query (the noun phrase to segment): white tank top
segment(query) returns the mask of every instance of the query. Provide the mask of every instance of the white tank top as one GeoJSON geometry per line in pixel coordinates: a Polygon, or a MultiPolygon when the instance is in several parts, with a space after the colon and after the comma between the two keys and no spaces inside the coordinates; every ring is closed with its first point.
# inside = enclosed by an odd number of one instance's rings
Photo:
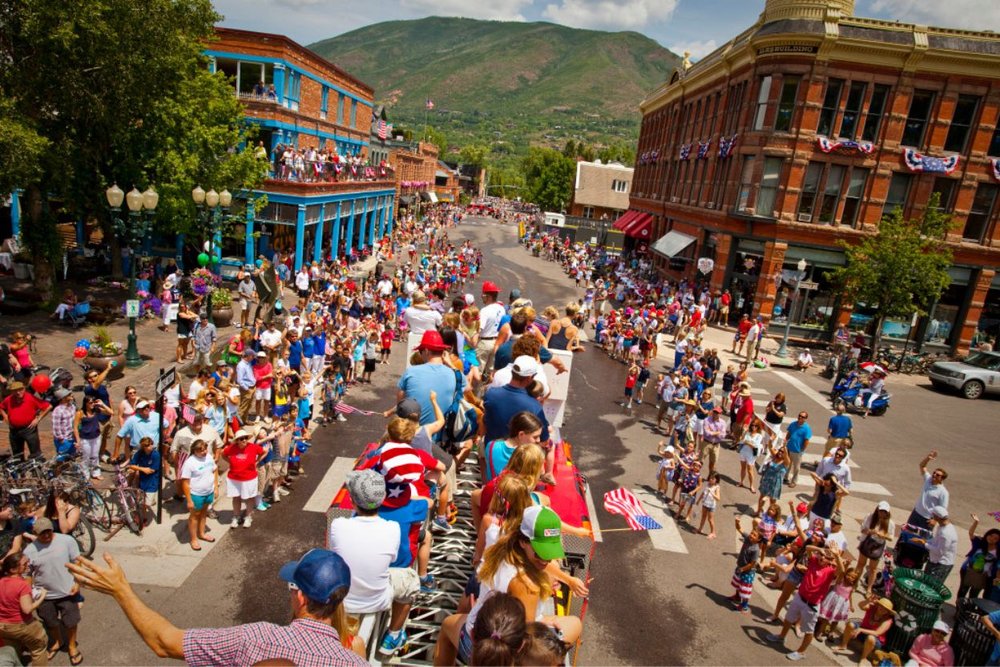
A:
{"type": "MultiPolygon", "coordinates": [[[[491,582],[480,582],[480,594],[468,615],[465,628],[471,637],[475,621],[480,609],[487,599],[496,592],[507,592],[510,582],[520,573],[514,565],[506,562],[501,563],[491,582]]],[[[536,620],[540,620],[542,616],[540,603],[536,608],[536,620]]]]}

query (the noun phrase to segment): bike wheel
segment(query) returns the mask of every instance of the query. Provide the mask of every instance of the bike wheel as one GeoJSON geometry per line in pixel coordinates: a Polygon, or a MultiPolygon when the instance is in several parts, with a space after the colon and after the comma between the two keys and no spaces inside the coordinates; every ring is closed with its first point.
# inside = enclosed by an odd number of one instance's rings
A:
{"type": "Polygon", "coordinates": [[[104,532],[108,532],[112,524],[112,505],[98,490],[89,487],[86,492],[84,505],[82,511],[93,526],[104,532]]]}
{"type": "Polygon", "coordinates": [[[90,521],[86,517],[81,516],[77,525],[71,534],[78,544],[81,555],[88,558],[92,557],[96,546],[95,534],[90,521]]]}
{"type": "Polygon", "coordinates": [[[122,519],[131,532],[137,535],[141,535],[143,526],[141,503],[132,489],[127,489],[119,492],[119,509],[122,519]]]}

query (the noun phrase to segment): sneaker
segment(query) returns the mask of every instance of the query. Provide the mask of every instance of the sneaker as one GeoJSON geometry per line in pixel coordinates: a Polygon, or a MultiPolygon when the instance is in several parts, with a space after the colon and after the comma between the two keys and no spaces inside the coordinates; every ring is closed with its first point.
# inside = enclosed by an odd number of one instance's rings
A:
{"type": "Polygon", "coordinates": [[[257,511],[264,512],[262,511],[267,511],[270,507],[271,506],[262,500],[260,501],[256,507],[257,511]]]}
{"type": "Polygon", "coordinates": [[[379,652],[384,655],[393,655],[399,649],[405,645],[408,640],[408,636],[404,629],[396,633],[387,631],[383,639],[379,648],[379,652]]]}
{"type": "Polygon", "coordinates": [[[111,459],[110,455],[107,451],[101,455],[100,460],[105,463],[109,463],[111,459]]]}
{"type": "Polygon", "coordinates": [[[428,574],[426,577],[420,578],[420,590],[423,592],[433,592],[437,590],[437,586],[435,581],[432,575],[428,574]]]}
{"type": "Polygon", "coordinates": [[[798,651],[794,651],[786,655],[786,659],[793,661],[799,661],[805,658],[806,656],[798,651]]]}
{"type": "Polygon", "coordinates": [[[248,515],[244,520],[243,524],[243,528],[250,528],[252,525],[252,516],[248,515]]]}
{"type": "Polygon", "coordinates": [[[779,643],[783,642],[783,638],[780,635],[772,633],[768,633],[765,637],[767,641],[774,643],[779,643]]]}
{"type": "Polygon", "coordinates": [[[446,517],[438,515],[432,520],[431,527],[432,531],[447,533],[452,529],[446,517]]]}
{"type": "Polygon", "coordinates": [[[239,518],[234,517],[230,523],[230,528],[235,528],[239,527],[240,522],[239,518]]]}
{"type": "Polygon", "coordinates": [[[286,496],[291,494],[291,491],[287,488],[283,486],[279,486],[277,489],[276,493],[280,496],[286,496]]]}
{"type": "Polygon", "coordinates": [[[336,421],[341,422],[345,422],[347,421],[346,417],[342,414],[338,413],[336,419],[336,421]]]}

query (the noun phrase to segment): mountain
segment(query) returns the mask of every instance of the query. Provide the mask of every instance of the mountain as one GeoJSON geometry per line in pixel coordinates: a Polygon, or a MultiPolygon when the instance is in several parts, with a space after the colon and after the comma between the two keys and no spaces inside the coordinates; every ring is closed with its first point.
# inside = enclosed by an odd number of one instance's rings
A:
{"type": "Polygon", "coordinates": [[[498,22],[458,18],[431,17],[417,20],[381,22],[312,44],[309,48],[375,88],[377,101],[386,104],[389,120],[423,125],[425,100],[435,101],[427,123],[444,130],[452,144],[477,140],[531,141],[559,145],[567,138],[599,143],[617,140],[633,142],[637,138],[640,101],[668,78],[681,59],[649,38],[634,32],[605,32],[570,28],[549,23],[498,22]]]}

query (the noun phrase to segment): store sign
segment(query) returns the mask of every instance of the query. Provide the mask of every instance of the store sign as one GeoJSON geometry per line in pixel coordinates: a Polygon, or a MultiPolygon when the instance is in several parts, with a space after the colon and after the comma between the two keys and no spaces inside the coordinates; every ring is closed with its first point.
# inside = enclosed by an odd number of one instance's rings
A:
{"type": "Polygon", "coordinates": [[[707,275],[713,270],[714,266],[714,261],[710,258],[704,257],[697,260],[697,267],[700,272],[707,275]]]}
{"type": "Polygon", "coordinates": [[[757,56],[792,54],[816,54],[819,48],[815,45],[801,45],[789,44],[787,45],[777,45],[757,48],[757,56]]]}

